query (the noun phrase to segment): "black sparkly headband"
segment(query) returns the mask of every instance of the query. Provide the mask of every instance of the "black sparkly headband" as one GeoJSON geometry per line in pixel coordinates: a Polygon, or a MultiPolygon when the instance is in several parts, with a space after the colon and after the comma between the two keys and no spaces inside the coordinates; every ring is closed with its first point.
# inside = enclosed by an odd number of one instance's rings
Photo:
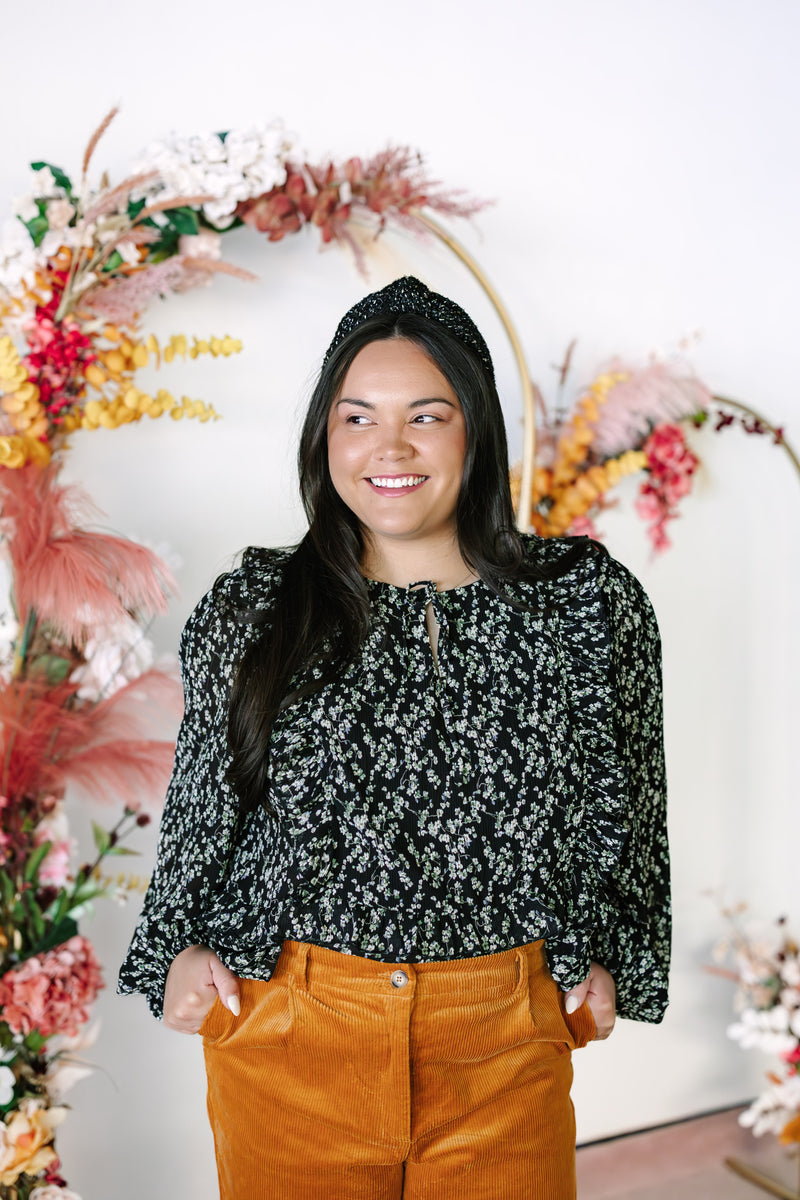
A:
{"type": "Polygon", "coordinates": [[[413,313],[437,322],[449,330],[457,338],[476,352],[484,367],[490,380],[494,382],[493,364],[486,342],[468,314],[452,300],[429,289],[414,276],[405,276],[394,281],[382,289],[368,295],[349,310],[342,319],[325,356],[325,363],[340,343],[364,322],[377,316],[407,313],[413,313]]]}

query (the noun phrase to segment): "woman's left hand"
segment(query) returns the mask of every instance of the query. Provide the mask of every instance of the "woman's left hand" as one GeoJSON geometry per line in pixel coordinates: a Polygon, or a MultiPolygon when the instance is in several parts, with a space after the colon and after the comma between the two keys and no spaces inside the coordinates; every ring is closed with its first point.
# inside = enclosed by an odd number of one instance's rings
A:
{"type": "Polygon", "coordinates": [[[565,1004],[567,1014],[574,1012],[586,1001],[592,1013],[597,1029],[596,1040],[608,1038],[614,1027],[616,1016],[616,992],[614,980],[609,972],[597,962],[591,962],[589,975],[583,982],[566,993],[565,1004]]]}

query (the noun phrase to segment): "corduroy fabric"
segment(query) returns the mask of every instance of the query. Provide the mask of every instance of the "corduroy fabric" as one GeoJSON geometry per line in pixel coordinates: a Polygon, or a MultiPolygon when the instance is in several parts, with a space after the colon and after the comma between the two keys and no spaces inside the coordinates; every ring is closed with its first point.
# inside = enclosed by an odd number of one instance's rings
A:
{"type": "Polygon", "coordinates": [[[416,964],[386,963],[286,940],[270,981],[241,980],[241,1015],[235,1018],[217,999],[202,1028],[208,1080],[208,1109],[215,1140],[221,1200],[434,1200],[573,1200],[575,1193],[575,1125],[569,1092],[572,1078],[571,1050],[586,1043],[597,1032],[588,1005],[566,1017],[563,996],[550,975],[541,942],[482,957],[416,964]]]}

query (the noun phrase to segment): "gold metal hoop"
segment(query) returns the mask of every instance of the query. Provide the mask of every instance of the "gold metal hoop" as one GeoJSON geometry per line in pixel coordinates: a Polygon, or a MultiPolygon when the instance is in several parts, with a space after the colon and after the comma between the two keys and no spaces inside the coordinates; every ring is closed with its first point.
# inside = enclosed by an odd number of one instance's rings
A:
{"type": "Polygon", "coordinates": [[[462,244],[458,241],[436,221],[420,211],[415,211],[415,218],[440,240],[463,262],[482,288],[496,311],[511,344],[521,381],[523,406],[523,453],[519,508],[517,514],[517,524],[521,530],[527,532],[531,530],[531,507],[536,447],[536,419],[534,390],[521,341],[508,311],[483,270],[462,244]]]}

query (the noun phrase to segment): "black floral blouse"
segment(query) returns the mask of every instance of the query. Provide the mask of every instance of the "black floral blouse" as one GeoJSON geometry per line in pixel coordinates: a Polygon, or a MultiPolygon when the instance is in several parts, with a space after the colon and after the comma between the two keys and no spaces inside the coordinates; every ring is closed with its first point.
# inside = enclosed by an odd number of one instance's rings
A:
{"type": "MultiPolygon", "coordinates": [[[[604,551],[593,546],[578,564],[555,582],[508,584],[507,594],[527,607],[521,611],[480,581],[439,593],[432,584],[402,588],[370,580],[373,628],[356,661],[339,680],[282,711],[273,727],[270,797],[275,813],[260,809],[242,819],[227,781],[226,716],[230,682],[247,643],[263,629],[236,620],[236,609],[268,607],[288,552],[252,548],[200,603],[186,624],[180,647],[186,706],[160,834],[157,864],[120,978],[120,992],[144,991],[156,1016],[161,1012],[166,974],[175,954],[191,944],[207,944],[241,977],[269,979],[285,937],[393,963],[429,961],[490,954],[544,937],[551,971],[564,990],[586,978],[591,958],[604,964],[616,980],[620,1015],[659,1022],[666,1006],[670,931],[659,637],[653,612],[639,583],[604,551]],[[429,602],[441,627],[435,658],[425,620],[429,602]]],[[[549,559],[564,552],[565,543],[529,537],[528,552],[549,559]]]]}

